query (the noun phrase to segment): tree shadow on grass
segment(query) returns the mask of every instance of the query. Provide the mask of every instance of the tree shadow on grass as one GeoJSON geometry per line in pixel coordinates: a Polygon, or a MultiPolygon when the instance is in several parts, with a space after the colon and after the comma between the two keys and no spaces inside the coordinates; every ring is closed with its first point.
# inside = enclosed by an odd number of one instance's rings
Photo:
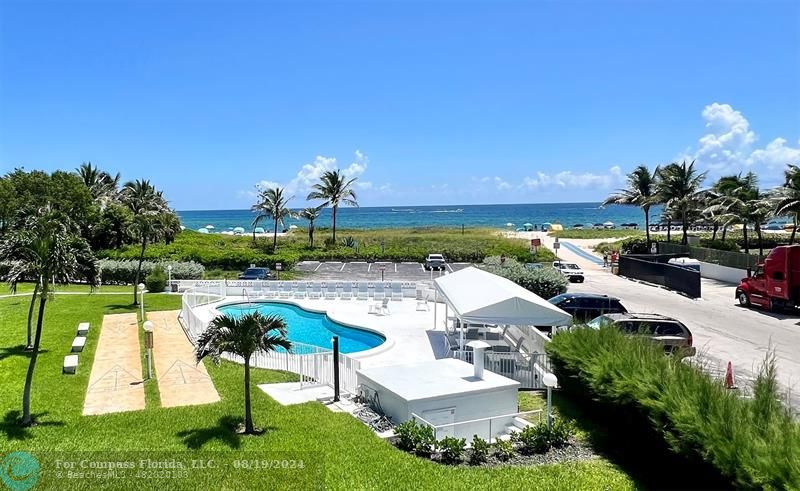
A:
{"type": "MultiPolygon", "coordinates": [[[[23,356],[27,358],[31,355],[32,351],[31,350],[27,350],[25,344],[15,346],[11,347],[0,347],[0,361],[15,356],[23,356]]],[[[49,351],[41,348],[40,347],[39,354],[47,353],[49,351]]]]}
{"type": "Polygon", "coordinates": [[[104,306],[104,313],[111,313],[123,311],[124,312],[136,312],[139,307],[135,306],[131,303],[125,304],[112,304],[104,306]]]}
{"type": "Polygon", "coordinates": [[[42,417],[47,416],[47,412],[32,414],[35,425],[31,427],[22,426],[21,421],[21,411],[17,410],[12,410],[7,412],[0,423],[0,433],[4,434],[8,440],[26,440],[33,437],[32,429],[36,427],[42,427],[53,426],[61,427],[66,424],[61,421],[40,421],[42,417]]]}
{"type": "MultiPolygon", "coordinates": [[[[205,428],[194,429],[178,432],[177,435],[183,439],[183,443],[190,449],[195,450],[202,448],[207,443],[212,440],[220,440],[232,449],[238,449],[241,444],[241,435],[237,434],[236,430],[241,423],[241,418],[228,415],[220,418],[217,425],[212,426],[205,428]]],[[[274,430],[274,427],[269,427],[265,430],[274,430]]]]}

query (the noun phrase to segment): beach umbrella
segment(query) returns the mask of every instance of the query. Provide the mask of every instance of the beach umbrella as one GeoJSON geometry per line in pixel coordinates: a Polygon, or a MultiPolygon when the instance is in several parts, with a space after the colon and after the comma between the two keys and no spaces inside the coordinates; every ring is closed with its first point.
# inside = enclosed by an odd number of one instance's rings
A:
{"type": "Polygon", "coordinates": [[[513,223],[509,222],[505,224],[507,225],[505,226],[509,227],[513,227],[514,225],[513,223]]]}
{"type": "Polygon", "coordinates": [[[214,226],[209,224],[208,226],[207,224],[205,228],[209,230],[213,230],[215,228],[214,226]]]}
{"type": "Polygon", "coordinates": [[[605,226],[608,227],[613,227],[614,225],[614,223],[610,221],[608,221],[602,224],[605,226]]]}
{"type": "Polygon", "coordinates": [[[290,225],[289,227],[290,231],[292,229],[296,229],[299,227],[296,225],[290,225]]]}
{"type": "Polygon", "coordinates": [[[265,233],[265,229],[262,227],[255,227],[254,232],[260,234],[261,234],[265,233]]]}
{"type": "Polygon", "coordinates": [[[208,234],[209,232],[209,230],[205,228],[201,228],[197,230],[197,232],[205,234],[208,234]]]}
{"type": "Polygon", "coordinates": [[[236,234],[241,234],[245,232],[245,229],[242,227],[236,227],[233,229],[233,233],[236,234]]]}
{"type": "Polygon", "coordinates": [[[180,228],[182,231],[186,229],[186,227],[182,225],[181,224],[180,228]]]}

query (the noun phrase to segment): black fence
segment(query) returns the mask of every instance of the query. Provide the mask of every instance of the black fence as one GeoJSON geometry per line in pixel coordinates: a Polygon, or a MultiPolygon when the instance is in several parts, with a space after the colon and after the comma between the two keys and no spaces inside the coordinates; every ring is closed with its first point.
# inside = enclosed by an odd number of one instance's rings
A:
{"type": "Polygon", "coordinates": [[[685,254],[659,254],[657,255],[622,255],[619,260],[619,274],[628,277],[664,286],[672,290],[681,292],[692,298],[701,298],[700,272],[679,266],[668,264],[669,259],[677,257],[685,257],[685,254]]]}
{"type": "Polygon", "coordinates": [[[732,251],[726,251],[714,249],[692,246],[687,246],[665,242],[658,242],[658,253],[678,254],[696,259],[700,261],[743,270],[754,269],[760,261],[759,256],[755,255],[732,251]]]}

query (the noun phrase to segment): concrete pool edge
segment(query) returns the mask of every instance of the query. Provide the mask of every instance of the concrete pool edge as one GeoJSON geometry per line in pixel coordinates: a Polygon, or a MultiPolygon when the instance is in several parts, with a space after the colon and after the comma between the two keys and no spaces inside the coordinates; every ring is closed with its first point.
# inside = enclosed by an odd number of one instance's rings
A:
{"type": "Polygon", "coordinates": [[[385,341],[378,346],[365,350],[345,354],[346,356],[357,359],[364,359],[384,353],[394,347],[395,343],[394,339],[381,330],[373,327],[367,327],[343,320],[338,318],[326,308],[317,308],[304,305],[290,299],[261,299],[249,300],[243,297],[241,299],[233,300],[226,296],[226,299],[210,305],[210,311],[213,317],[224,314],[218,308],[246,304],[282,304],[291,305],[308,312],[325,315],[330,321],[348,328],[360,330],[382,337],[385,341]]]}

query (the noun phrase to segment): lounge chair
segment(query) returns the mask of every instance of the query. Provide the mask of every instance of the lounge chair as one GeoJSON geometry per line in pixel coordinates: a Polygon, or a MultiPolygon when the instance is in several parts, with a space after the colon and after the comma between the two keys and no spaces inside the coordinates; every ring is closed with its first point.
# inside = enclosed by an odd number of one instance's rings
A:
{"type": "Polygon", "coordinates": [[[359,282],[357,285],[357,300],[369,300],[369,285],[363,282],[359,282]]]}
{"type": "Polygon", "coordinates": [[[336,299],[338,295],[337,294],[337,287],[336,283],[330,282],[332,283],[328,283],[325,289],[325,299],[336,299]]]}
{"type": "Polygon", "coordinates": [[[262,296],[265,298],[274,298],[277,296],[277,292],[278,286],[277,282],[270,281],[262,291],[262,296]]]}
{"type": "Polygon", "coordinates": [[[390,301],[390,298],[384,298],[381,302],[377,302],[370,304],[369,309],[369,314],[374,314],[383,316],[384,315],[390,315],[390,311],[388,306],[390,301]]]}
{"type": "Polygon", "coordinates": [[[383,283],[374,283],[373,288],[373,299],[377,300],[381,300],[385,298],[386,297],[383,283]]]}
{"type": "Polygon", "coordinates": [[[308,293],[308,298],[311,299],[320,299],[322,295],[321,289],[321,285],[318,283],[311,283],[309,284],[308,293]]]}
{"type": "Polygon", "coordinates": [[[295,284],[294,293],[294,298],[299,298],[297,299],[306,298],[307,296],[307,284],[304,282],[299,282],[295,284]]]}
{"type": "Polygon", "coordinates": [[[400,301],[403,299],[402,284],[398,282],[393,282],[390,286],[392,297],[391,295],[392,300],[396,301],[400,301]]]}
{"type": "Polygon", "coordinates": [[[292,292],[293,291],[291,282],[282,282],[280,286],[278,298],[283,299],[287,299],[291,298],[292,292]]]}
{"type": "Polygon", "coordinates": [[[426,298],[423,294],[422,290],[416,290],[416,311],[429,311],[429,306],[426,298]]]}
{"type": "Polygon", "coordinates": [[[350,282],[341,282],[340,285],[341,291],[340,295],[340,299],[344,300],[348,300],[353,298],[353,284],[350,282]]]}

